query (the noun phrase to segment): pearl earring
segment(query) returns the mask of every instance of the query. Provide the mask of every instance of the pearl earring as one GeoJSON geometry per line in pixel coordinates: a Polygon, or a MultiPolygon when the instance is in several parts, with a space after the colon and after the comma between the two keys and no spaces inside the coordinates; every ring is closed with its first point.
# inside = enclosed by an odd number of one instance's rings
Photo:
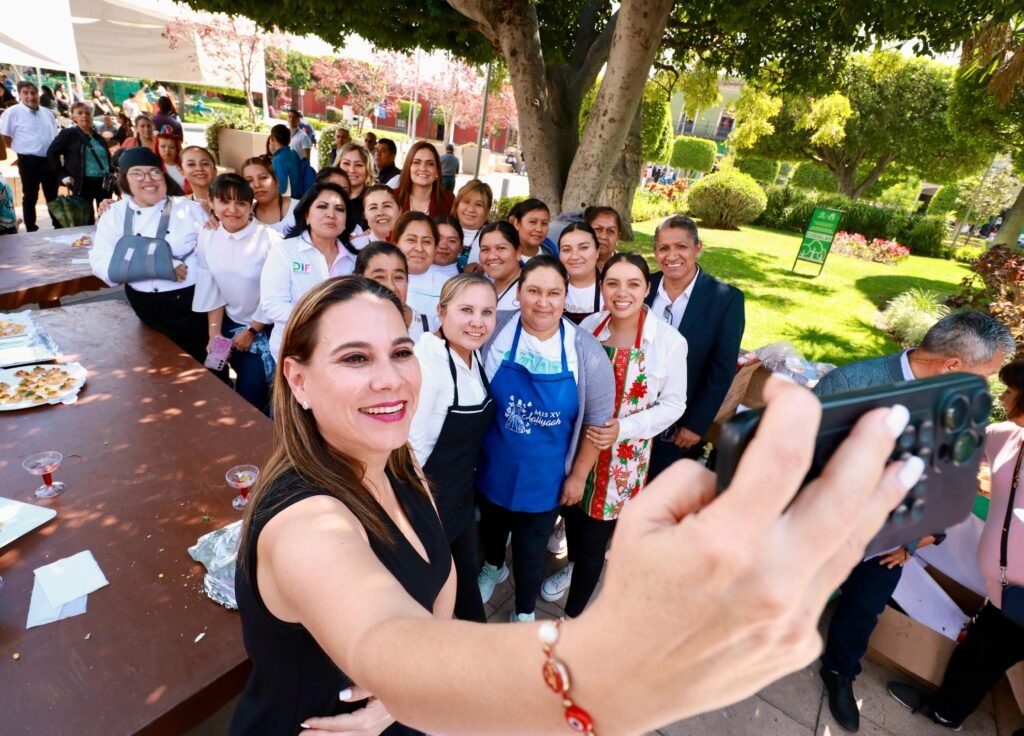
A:
{"type": "Polygon", "coordinates": [[[308,411],[310,407],[308,401],[304,400],[300,403],[303,409],[308,411]]]}

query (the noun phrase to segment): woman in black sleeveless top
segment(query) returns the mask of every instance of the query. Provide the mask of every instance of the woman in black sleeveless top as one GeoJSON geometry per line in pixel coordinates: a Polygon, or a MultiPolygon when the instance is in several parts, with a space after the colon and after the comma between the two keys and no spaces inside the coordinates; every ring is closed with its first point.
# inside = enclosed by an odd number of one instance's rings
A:
{"type": "Polygon", "coordinates": [[[398,299],[384,287],[356,275],[327,280],[311,289],[295,307],[285,333],[273,394],[276,443],[247,509],[238,559],[237,594],[245,644],[255,666],[230,730],[236,735],[432,733],[504,736],[511,734],[639,734],[738,700],[808,663],[821,649],[815,621],[831,591],[842,581],[888,513],[918,480],[923,462],[885,463],[910,414],[882,409],[868,413],[808,493],[791,503],[803,480],[813,449],[818,402],[802,388],[769,381],[762,427],[787,430],[762,432],[750,445],[728,489],[716,498],[714,476],[694,464],[677,463],[626,509],[618,523],[602,592],[579,617],[566,621],[487,625],[451,620],[456,588],[444,532],[406,442],[422,378],[398,299]]]}

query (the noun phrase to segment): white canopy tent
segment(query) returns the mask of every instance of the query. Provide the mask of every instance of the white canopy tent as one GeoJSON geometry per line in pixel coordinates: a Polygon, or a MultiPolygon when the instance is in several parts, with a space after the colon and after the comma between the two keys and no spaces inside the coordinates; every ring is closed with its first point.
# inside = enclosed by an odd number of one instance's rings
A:
{"type": "Polygon", "coordinates": [[[79,72],[78,60],[70,18],[69,0],[32,0],[30,12],[26,6],[19,10],[9,8],[5,11],[3,22],[0,26],[0,61],[27,67],[59,70],[74,74],[79,72]],[[45,23],[39,19],[46,19],[45,23]]]}

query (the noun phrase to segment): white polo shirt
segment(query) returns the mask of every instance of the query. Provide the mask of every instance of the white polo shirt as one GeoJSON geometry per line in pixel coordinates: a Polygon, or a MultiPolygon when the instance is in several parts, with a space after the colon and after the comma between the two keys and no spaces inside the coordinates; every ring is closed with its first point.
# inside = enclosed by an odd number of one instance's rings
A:
{"type": "Polygon", "coordinates": [[[260,306],[264,314],[275,326],[269,341],[272,353],[278,359],[286,324],[294,307],[304,294],[316,285],[331,277],[351,274],[355,267],[355,257],[338,241],[339,252],[333,264],[329,264],[313,244],[307,230],[300,236],[283,240],[275,247],[269,250],[260,278],[260,306]]]}
{"type": "Polygon", "coordinates": [[[265,323],[270,321],[260,308],[260,278],[267,254],[283,240],[276,231],[254,220],[237,233],[230,233],[221,226],[214,230],[203,230],[199,235],[196,254],[198,263],[193,310],[197,312],[208,312],[222,306],[231,320],[245,326],[254,321],[265,323]]]}
{"type": "Polygon", "coordinates": [[[51,111],[43,107],[33,110],[20,102],[6,110],[0,116],[0,135],[12,138],[11,148],[19,155],[46,157],[48,149],[56,134],[57,128],[55,117],[51,111]]]}

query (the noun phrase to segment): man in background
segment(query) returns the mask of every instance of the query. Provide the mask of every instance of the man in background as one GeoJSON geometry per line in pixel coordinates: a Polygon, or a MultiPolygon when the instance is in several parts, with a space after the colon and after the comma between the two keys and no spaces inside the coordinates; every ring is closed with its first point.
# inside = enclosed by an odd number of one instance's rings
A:
{"type": "Polygon", "coordinates": [[[377,143],[377,138],[376,134],[371,131],[364,134],[364,144],[371,156],[375,154],[375,151],[377,143]]]}
{"type": "MultiPolygon", "coordinates": [[[[23,217],[28,233],[38,230],[36,219],[36,207],[40,186],[47,204],[57,198],[58,190],[57,174],[47,158],[47,152],[57,132],[56,119],[52,112],[39,104],[39,91],[35,84],[25,79],[17,83],[19,103],[5,110],[0,117],[0,134],[4,139],[4,143],[16,153],[22,188],[23,217]]],[[[53,219],[53,228],[60,228],[60,223],[53,219]]]]}
{"type": "Polygon", "coordinates": [[[330,148],[328,166],[336,166],[337,157],[340,149],[352,141],[349,129],[345,128],[337,128],[335,132],[335,136],[334,147],[330,148]]]}
{"type": "Polygon", "coordinates": [[[442,182],[445,189],[450,192],[454,192],[456,181],[456,177],[460,170],[461,164],[459,158],[455,156],[453,144],[449,143],[445,147],[445,154],[440,157],[441,167],[442,182]]]}
{"type": "Polygon", "coordinates": [[[288,124],[291,136],[289,146],[299,154],[300,156],[309,160],[311,151],[313,144],[313,139],[305,131],[302,124],[304,123],[301,112],[294,110],[290,110],[288,114],[288,124]]]}
{"type": "Polygon", "coordinates": [[[373,153],[378,172],[377,183],[393,186],[397,186],[397,184],[390,184],[391,180],[400,175],[400,171],[395,164],[397,153],[397,147],[393,140],[386,138],[381,138],[376,142],[376,146],[373,153]]]}

